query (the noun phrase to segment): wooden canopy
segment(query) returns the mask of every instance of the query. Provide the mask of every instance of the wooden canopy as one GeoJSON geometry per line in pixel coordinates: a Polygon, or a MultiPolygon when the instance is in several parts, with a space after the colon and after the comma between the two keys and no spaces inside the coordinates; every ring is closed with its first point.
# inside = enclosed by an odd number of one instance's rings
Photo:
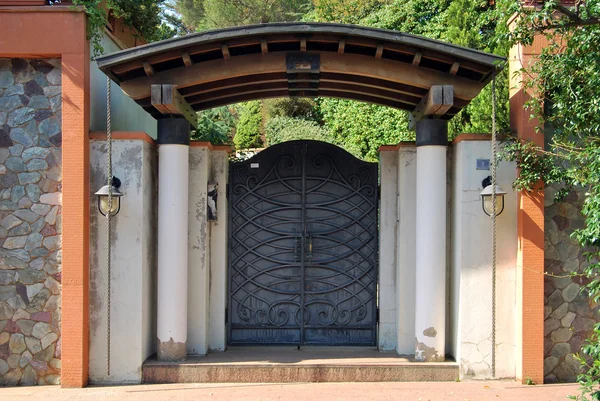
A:
{"type": "Polygon", "coordinates": [[[494,71],[502,68],[502,57],[426,38],[394,31],[340,24],[320,23],[274,23],[208,31],[158,42],[109,54],[98,58],[98,67],[120,86],[124,92],[156,118],[165,117],[168,107],[158,107],[152,100],[152,86],[163,85],[176,88],[178,101],[185,104],[185,110],[202,110],[228,104],[256,99],[291,96],[308,97],[334,97],[364,101],[414,112],[433,86],[447,88],[452,85],[453,100],[438,117],[449,119],[469,103],[492,78],[494,71]]]}

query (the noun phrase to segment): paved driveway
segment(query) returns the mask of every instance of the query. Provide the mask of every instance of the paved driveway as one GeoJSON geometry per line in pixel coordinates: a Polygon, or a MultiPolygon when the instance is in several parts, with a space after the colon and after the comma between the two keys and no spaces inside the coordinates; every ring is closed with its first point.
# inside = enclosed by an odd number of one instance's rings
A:
{"type": "Polygon", "coordinates": [[[256,401],[279,400],[343,400],[362,401],[377,400],[446,401],[542,401],[567,400],[566,396],[577,394],[578,384],[526,386],[510,381],[476,382],[468,382],[434,383],[430,382],[414,383],[321,383],[277,384],[183,384],[115,386],[108,387],[94,386],[83,389],[62,389],[57,386],[25,387],[17,388],[0,388],[0,401],[35,400],[44,401],[59,400],[79,401],[146,400],[249,400],[256,401]]]}

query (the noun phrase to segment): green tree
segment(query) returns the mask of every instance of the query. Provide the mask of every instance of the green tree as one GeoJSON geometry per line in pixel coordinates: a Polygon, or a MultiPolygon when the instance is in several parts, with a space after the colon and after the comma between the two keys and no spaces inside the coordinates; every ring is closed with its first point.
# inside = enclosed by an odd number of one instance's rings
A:
{"type": "Polygon", "coordinates": [[[175,8],[181,15],[182,19],[186,26],[194,30],[200,30],[271,22],[294,21],[300,20],[312,7],[312,2],[308,0],[175,0],[175,8]]]}
{"type": "Polygon", "coordinates": [[[232,135],[237,123],[233,109],[233,107],[222,106],[222,107],[215,108],[203,111],[197,113],[198,117],[198,128],[192,132],[191,138],[194,140],[207,141],[217,145],[231,143],[232,141],[232,135]]]}
{"type": "Polygon", "coordinates": [[[307,98],[291,98],[286,98],[268,99],[263,101],[267,118],[284,117],[300,118],[308,120],[320,121],[319,111],[314,100],[307,98]]]}
{"type": "Polygon", "coordinates": [[[259,148],[263,146],[262,134],[263,126],[262,106],[260,101],[252,101],[244,104],[240,107],[240,112],[233,141],[237,149],[259,148]]]}
{"type": "Polygon", "coordinates": [[[398,143],[403,140],[414,140],[414,134],[408,130],[408,120],[404,111],[376,105],[348,100],[334,99],[319,99],[319,105],[325,124],[325,128],[330,132],[334,139],[333,143],[342,147],[357,157],[370,161],[378,161],[378,150],[381,145],[398,143]]]}
{"type": "MultiPolygon", "coordinates": [[[[508,15],[497,12],[495,3],[491,1],[465,0],[394,0],[384,1],[356,0],[356,4],[364,4],[362,12],[350,13],[344,11],[345,1],[339,0],[322,0],[315,3],[315,17],[322,22],[328,20],[353,23],[380,28],[389,29],[420,35],[502,55],[508,55],[509,46],[507,39],[498,40],[501,34],[505,34],[508,15]]],[[[464,132],[483,133],[491,131],[491,86],[487,86],[479,95],[450,122],[449,129],[451,137],[464,132]]],[[[497,78],[497,117],[498,127],[501,132],[508,132],[509,126],[508,99],[508,71],[502,71],[497,78]]],[[[323,113],[327,125],[334,126],[342,126],[348,122],[332,120],[338,118],[346,119],[351,113],[354,107],[353,102],[335,102],[336,107],[340,108],[337,113],[323,113]]],[[[384,106],[372,106],[381,114],[389,113],[384,106]]],[[[408,114],[393,115],[407,124],[408,114]]],[[[372,155],[377,152],[375,148],[365,151],[372,155]]],[[[376,127],[369,127],[365,132],[377,131],[376,127]]]]}
{"type": "MultiPolygon", "coordinates": [[[[108,22],[109,9],[116,18],[123,18],[126,24],[134,28],[139,32],[141,36],[149,42],[165,39],[173,36],[178,33],[176,28],[171,26],[165,19],[170,19],[171,23],[176,23],[177,19],[173,16],[166,17],[164,12],[166,0],[72,0],[72,5],[81,7],[88,16],[88,37],[92,42],[94,57],[104,53],[101,41],[104,34],[104,28],[108,22]]],[[[60,4],[62,0],[50,0],[50,4],[60,4]]]]}
{"type": "Polygon", "coordinates": [[[204,6],[205,0],[173,0],[172,7],[179,15],[183,24],[192,31],[197,31],[203,28],[204,24],[205,11],[204,6]]]}
{"type": "Polygon", "coordinates": [[[314,0],[314,13],[310,15],[319,21],[358,24],[371,13],[382,7],[385,3],[389,3],[391,0],[314,0]]]}

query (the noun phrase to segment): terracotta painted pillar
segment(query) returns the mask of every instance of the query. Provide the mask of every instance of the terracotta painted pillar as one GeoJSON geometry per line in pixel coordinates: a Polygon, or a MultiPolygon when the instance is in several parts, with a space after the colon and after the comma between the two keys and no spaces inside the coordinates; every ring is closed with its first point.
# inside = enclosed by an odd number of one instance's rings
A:
{"type": "Polygon", "coordinates": [[[446,226],[447,204],[446,198],[447,184],[447,120],[427,119],[416,122],[416,147],[417,171],[416,194],[416,262],[415,335],[416,339],[415,350],[415,358],[419,361],[435,362],[445,360],[446,290],[446,226]]]}
{"type": "MultiPolygon", "coordinates": [[[[529,379],[536,383],[543,383],[544,377],[544,200],[543,184],[541,181],[537,186],[542,190],[531,192],[522,191],[518,193],[517,206],[517,236],[518,240],[517,259],[517,335],[516,378],[524,383],[529,379]]],[[[516,45],[509,51],[510,103],[510,119],[511,129],[521,139],[534,142],[540,146],[544,147],[544,135],[535,131],[539,121],[530,119],[530,112],[524,108],[531,95],[524,87],[524,83],[529,79],[527,73],[522,71],[523,67],[529,68],[535,59],[548,44],[543,35],[538,35],[531,46],[516,45]]],[[[508,23],[512,29],[515,20],[508,23]]]]}
{"type": "Polygon", "coordinates": [[[190,123],[181,117],[158,120],[159,167],[158,180],[158,265],[157,290],[157,356],[159,361],[180,361],[186,359],[187,326],[188,244],[188,207],[189,143],[190,123]]]}

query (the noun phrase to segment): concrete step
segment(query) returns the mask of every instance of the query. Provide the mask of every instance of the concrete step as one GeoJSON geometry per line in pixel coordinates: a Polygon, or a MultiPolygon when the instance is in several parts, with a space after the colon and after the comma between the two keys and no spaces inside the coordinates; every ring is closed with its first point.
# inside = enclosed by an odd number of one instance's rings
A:
{"type": "Polygon", "coordinates": [[[177,363],[158,362],[154,357],[147,360],[143,366],[143,383],[283,383],[306,382],[384,382],[407,381],[455,381],[459,376],[459,365],[455,362],[431,363],[416,362],[410,358],[398,356],[394,353],[381,352],[374,349],[343,347],[304,347],[300,350],[288,347],[230,347],[227,351],[209,354],[205,356],[189,356],[186,361],[177,363]]]}

